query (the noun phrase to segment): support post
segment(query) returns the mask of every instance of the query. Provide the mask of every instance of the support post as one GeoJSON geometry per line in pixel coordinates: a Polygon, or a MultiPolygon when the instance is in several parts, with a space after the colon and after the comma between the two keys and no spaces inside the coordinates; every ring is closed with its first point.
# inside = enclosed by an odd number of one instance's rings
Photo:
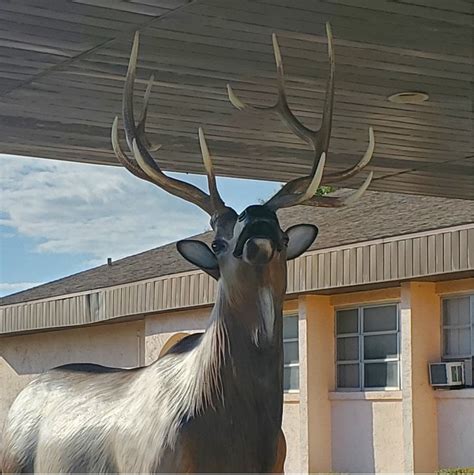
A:
{"type": "Polygon", "coordinates": [[[429,383],[428,363],[440,359],[440,300],[435,291],[435,283],[408,282],[401,285],[401,339],[403,410],[404,468],[405,473],[429,473],[436,472],[438,468],[438,447],[437,404],[433,390],[429,383]]]}
{"type": "Polygon", "coordinates": [[[334,390],[334,311],[328,296],[300,296],[299,303],[299,345],[300,367],[300,439],[302,460],[301,473],[328,473],[332,471],[331,414],[331,404],[329,398],[329,392],[334,390]]]}

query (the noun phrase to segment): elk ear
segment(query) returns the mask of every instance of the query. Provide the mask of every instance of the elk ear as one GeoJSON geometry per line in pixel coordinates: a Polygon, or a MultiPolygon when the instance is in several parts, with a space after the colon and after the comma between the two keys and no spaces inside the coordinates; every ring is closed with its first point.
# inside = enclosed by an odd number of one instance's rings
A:
{"type": "Polygon", "coordinates": [[[218,280],[220,276],[219,266],[215,255],[207,245],[201,241],[191,240],[182,240],[177,243],[177,250],[186,260],[195,265],[215,279],[218,280]]]}
{"type": "Polygon", "coordinates": [[[318,233],[318,229],[316,226],[308,224],[303,224],[290,227],[286,232],[289,239],[287,250],[287,260],[290,260],[300,256],[302,254],[309,248],[316,238],[318,233]]]}

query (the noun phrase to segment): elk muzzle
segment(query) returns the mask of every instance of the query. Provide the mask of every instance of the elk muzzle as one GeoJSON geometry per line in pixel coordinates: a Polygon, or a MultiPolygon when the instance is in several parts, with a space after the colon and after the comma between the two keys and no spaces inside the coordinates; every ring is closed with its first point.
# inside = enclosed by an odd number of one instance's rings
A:
{"type": "Polygon", "coordinates": [[[244,245],[242,256],[242,258],[246,263],[250,264],[259,265],[263,265],[269,262],[272,258],[275,252],[275,247],[274,242],[270,239],[257,237],[248,239],[244,245]]]}
{"type": "Polygon", "coordinates": [[[240,258],[249,264],[259,265],[263,265],[269,262],[275,254],[283,249],[285,237],[279,226],[276,216],[273,212],[262,206],[250,206],[239,216],[236,228],[238,237],[233,253],[234,257],[240,258]]]}

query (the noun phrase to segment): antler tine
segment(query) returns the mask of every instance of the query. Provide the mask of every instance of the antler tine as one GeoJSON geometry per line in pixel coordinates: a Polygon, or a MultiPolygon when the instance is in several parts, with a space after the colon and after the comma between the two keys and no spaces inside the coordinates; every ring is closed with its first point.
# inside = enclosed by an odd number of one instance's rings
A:
{"type": "MultiPolygon", "coordinates": [[[[321,185],[325,185],[335,183],[350,178],[354,176],[367,166],[372,158],[375,147],[375,138],[373,128],[369,126],[369,143],[366,151],[361,160],[354,166],[341,172],[332,173],[324,175],[321,182],[321,185]]],[[[280,189],[275,197],[282,194],[299,192],[310,183],[311,176],[303,176],[295,179],[287,183],[280,189]]]]}
{"type": "MultiPolygon", "coordinates": [[[[236,95],[231,86],[227,85],[229,99],[234,106],[241,110],[247,108],[259,111],[275,111],[296,135],[312,146],[315,153],[311,172],[309,176],[289,182],[266,204],[271,207],[292,206],[303,201],[302,197],[307,195],[308,191],[312,189],[312,185],[315,181],[317,173],[322,172],[329,144],[331,130],[334,94],[335,63],[332,31],[329,23],[326,23],[326,29],[328,44],[329,72],[327,83],[321,126],[318,130],[309,129],[294,115],[289,106],[285,88],[285,78],[281,52],[276,35],[272,34],[272,40],[277,72],[278,99],[275,105],[269,107],[249,106],[236,95]],[[303,189],[303,183],[307,190],[294,196],[290,193],[303,189]]],[[[321,176],[317,184],[321,184],[321,176]]]]}
{"type": "MultiPolygon", "coordinates": [[[[295,204],[307,203],[316,206],[326,206],[337,207],[351,204],[363,194],[369,185],[372,178],[371,173],[360,188],[356,192],[344,197],[320,197],[312,196],[302,200],[302,196],[306,196],[314,181],[315,176],[321,168],[321,159],[327,155],[331,133],[334,99],[335,77],[335,60],[332,30],[330,24],[326,22],[326,29],[328,44],[329,74],[328,76],[321,125],[318,131],[313,131],[304,126],[289,109],[285,91],[283,68],[279,46],[275,36],[273,38],[278,77],[278,103],[271,108],[276,110],[295,133],[312,145],[315,152],[312,168],[310,175],[292,180],[284,185],[266,204],[274,209],[291,206],[295,204]],[[315,159],[320,156],[319,162],[315,159]]],[[[362,159],[354,166],[341,172],[326,175],[319,180],[320,184],[332,183],[346,179],[355,175],[369,163],[372,157],[375,145],[374,133],[372,127],[369,127],[369,145],[362,159]]],[[[235,95],[234,93],[230,101],[235,102],[235,95]]]]}
{"type": "Polygon", "coordinates": [[[248,109],[261,112],[266,111],[277,112],[283,120],[296,135],[306,142],[314,147],[317,139],[317,133],[307,127],[294,115],[289,107],[285,87],[284,71],[281,52],[278,42],[276,34],[272,33],[272,41],[274,53],[277,72],[277,76],[278,98],[276,103],[272,106],[252,106],[247,104],[238,97],[233,90],[230,84],[227,84],[227,89],[229,100],[237,109],[242,110],[248,109]]]}
{"type": "MultiPolygon", "coordinates": [[[[327,81],[325,99],[323,110],[322,120],[320,128],[317,133],[318,137],[318,145],[322,151],[328,152],[332,124],[332,120],[334,100],[335,76],[335,61],[332,30],[329,21],[326,24],[326,30],[328,45],[329,73],[327,81]]],[[[314,171],[315,164],[313,164],[313,169],[314,171]]]]}
{"type": "MultiPolygon", "coordinates": [[[[143,108],[138,126],[135,126],[134,109],[134,86],[139,43],[139,33],[136,31],[134,39],[123,92],[123,109],[124,129],[127,143],[137,162],[127,157],[120,146],[118,136],[118,118],[115,119],[112,128],[112,144],[118,160],[132,173],[136,176],[151,182],[172,194],[195,204],[208,213],[211,217],[224,211],[225,206],[220,196],[216,198],[217,187],[213,188],[214,197],[209,195],[193,185],[165,175],[155,161],[149,150],[149,142],[146,136],[145,129],[150,94],[154,78],[151,76],[146,89],[143,108]]],[[[215,186],[215,177],[208,178],[215,186]]]]}
{"type": "Polygon", "coordinates": [[[356,191],[346,194],[342,196],[314,196],[307,200],[302,204],[310,206],[321,207],[326,207],[337,208],[342,207],[349,206],[356,202],[365,192],[368,188],[373,178],[373,173],[371,171],[363,183],[356,191]]]}
{"type": "Polygon", "coordinates": [[[113,149],[116,156],[120,163],[129,171],[134,175],[138,177],[147,181],[152,182],[152,181],[144,171],[139,167],[135,161],[130,159],[123,151],[120,145],[118,135],[118,123],[119,119],[117,115],[113,122],[111,132],[111,140],[113,149]]]}
{"type": "MultiPolygon", "coordinates": [[[[227,91],[230,102],[239,110],[250,109],[258,111],[275,111],[296,135],[313,147],[316,153],[314,157],[319,157],[323,151],[327,153],[328,148],[332,122],[332,114],[334,98],[335,63],[332,31],[329,23],[326,23],[326,30],[328,41],[328,55],[330,67],[326,90],[325,102],[323,112],[321,127],[315,131],[305,126],[294,114],[291,110],[288,103],[285,87],[285,80],[283,64],[281,52],[276,34],[272,33],[272,40],[277,72],[278,99],[275,105],[266,107],[260,106],[251,106],[247,104],[236,95],[231,86],[227,83],[227,91]]],[[[318,164],[317,160],[313,164],[313,174],[318,164]]]]}
{"type": "Polygon", "coordinates": [[[136,131],[137,135],[139,135],[146,146],[150,151],[156,151],[160,149],[161,145],[157,144],[153,146],[149,141],[146,135],[145,129],[148,109],[149,101],[154,80],[154,75],[152,74],[149,79],[144,97],[142,113],[141,113],[136,131]]]}
{"type": "Polygon", "coordinates": [[[227,207],[221,197],[217,187],[216,179],[213,167],[211,155],[210,154],[202,127],[199,127],[198,133],[201,152],[208,179],[208,185],[211,202],[213,206],[216,210],[222,211],[227,207]]]}
{"type": "MultiPolygon", "coordinates": [[[[118,136],[118,124],[119,118],[116,116],[113,122],[111,132],[111,140],[113,149],[116,156],[120,163],[129,171],[136,176],[149,182],[153,182],[143,170],[138,165],[134,159],[130,159],[121,148],[118,136]]],[[[144,97],[144,104],[138,127],[136,128],[137,134],[141,135],[146,144],[151,146],[148,141],[145,135],[145,125],[150,94],[154,78],[151,74],[144,97]]],[[[152,150],[156,151],[162,146],[160,145],[155,145],[152,150]]]]}
{"type": "Polygon", "coordinates": [[[276,195],[268,201],[267,200],[266,206],[275,211],[281,208],[289,207],[301,204],[304,204],[314,196],[321,182],[323,174],[326,157],[325,151],[323,152],[320,157],[317,168],[309,184],[304,192],[297,194],[282,194],[278,196],[276,195]]]}
{"type": "Polygon", "coordinates": [[[372,158],[375,147],[375,138],[373,128],[369,126],[369,143],[365,153],[362,158],[357,164],[352,167],[341,172],[339,172],[328,174],[324,177],[323,182],[325,184],[329,183],[333,183],[347,179],[355,175],[368,165],[372,158]]]}

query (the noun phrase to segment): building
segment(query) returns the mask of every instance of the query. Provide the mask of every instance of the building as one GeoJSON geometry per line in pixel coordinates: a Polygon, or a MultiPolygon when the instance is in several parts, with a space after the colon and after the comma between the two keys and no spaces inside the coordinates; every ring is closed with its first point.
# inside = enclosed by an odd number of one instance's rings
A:
{"type": "MultiPolygon", "coordinates": [[[[435,390],[429,385],[428,362],[465,360],[474,356],[474,212],[472,201],[369,192],[362,201],[351,208],[337,210],[303,207],[280,211],[281,227],[303,222],[317,223],[321,232],[311,250],[288,264],[288,290],[285,308],[285,385],[284,428],[288,445],[287,472],[433,472],[439,468],[474,466],[474,388],[435,390]]],[[[39,372],[69,362],[89,362],[126,367],[149,364],[186,333],[204,331],[217,283],[185,262],[171,244],[3,298],[0,309],[0,425],[17,393],[39,372]]]]}

